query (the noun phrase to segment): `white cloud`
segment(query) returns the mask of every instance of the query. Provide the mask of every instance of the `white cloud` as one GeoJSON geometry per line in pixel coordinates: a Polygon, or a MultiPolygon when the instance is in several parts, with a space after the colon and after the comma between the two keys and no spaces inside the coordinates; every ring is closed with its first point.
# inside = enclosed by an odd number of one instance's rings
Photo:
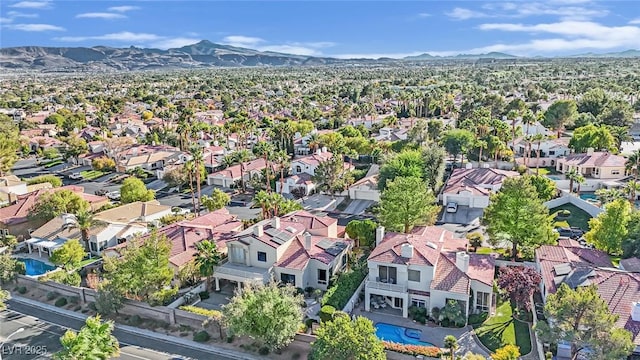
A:
{"type": "Polygon", "coordinates": [[[432,15],[428,13],[426,13],[422,12],[424,13],[419,13],[416,15],[420,18],[431,17],[432,15]]]}
{"type": "Polygon", "coordinates": [[[39,15],[35,13],[23,13],[15,11],[10,11],[5,14],[8,16],[8,17],[13,19],[18,18],[37,18],[39,15]]]}
{"type": "Polygon", "coordinates": [[[101,12],[93,12],[91,13],[83,13],[76,15],[76,18],[97,18],[109,20],[126,18],[126,16],[122,14],[115,13],[101,12]]]}
{"type": "Polygon", "coordinates": [[[5,24],[10,23],[14,20],[10,18],[0,17],[0,24],[5,24]]]}
{"type": "Polygon", "coordinates": [[[9,25],[5,25],[5,27],[14,30],[30,32],[56,31],[66,31],[63,27],[47,24],[11,24],[9,25]]]}
{"type": "Polygon", "coordinates": [[[291,45],[271,45],[267,46],[263,46],[255,50],[264,51],[282,53],[298,55],[309,56],[316,56],[321,55],[321,52],[315,49],[308,47],[299,46],[291,45]]]}
{"type": "Polygon", "coordinates": [[[192,38],[178,37],[176,38],[168,38],[151,43],[150,46],[153,48],[165,49],[174,48],[179,48],[185,46],[194,44],[200,41],[200,39],[192,38]]]}
{"type": "Polygon", "coordinates": [[[640,18],[635,18],[637,19],[634,19],[630,21],[629,20],[629,24],[636,25],[636,24],[640,24],[640,18]]]}
{"type": "Polygon", "coordinates": [[[407,53],[359,53],[343,54],[331,55],[331,57],[342,59],[368,59],[389,58],[400,59],[409,56],[415,56],[423,54],[423,52],[409,52],[407,53]]]}
{"type": "Polygon", "coordinates": [[[155,34],[143,33],[136,33],[124,31],[124,32],[106,34],[102,35],[94,36],[68,36],[53,38],[57,41],[68,42],[80,42],[92,40],[98,40],[115,41],[128,43],[145,42],[164,40],[165,38],[161,36],[155,34]]]}
{"type": "Polygon", "coordinates": [[[480,18],[487,17],[488,15],[482,12],[480,12],[464,8],[456,7],[451,11],[446,13],[446,15],[454,19],[459,20],[465,20],[475,18],[480,18]]]}
{"type": "Polygon", "coordinates": [[[22,1],[17,3],[16,3],[9,6],[9,7],[16,8],[20,8],[39,9],[44,9],[49,7],[51,2],[47,1],[22,1]]]}
{"type": "Polygon", "coordinates": [[[136,6],[130,6],[124,5],[126,6],[118,6],[110,7],[109,6],[108,11],[122,12],[126,12],[140,9],[140,7],[136,6]]]}
{"type": "Polygon", "coordinates": [[[232,36],[227,36],[222,39],[222,43],[225,44],[238,47],[247,47],[256,46],[257,44],[265,42],[265,40],[257,37],[253,37],[240,35],[230,35],[232,36]]]}

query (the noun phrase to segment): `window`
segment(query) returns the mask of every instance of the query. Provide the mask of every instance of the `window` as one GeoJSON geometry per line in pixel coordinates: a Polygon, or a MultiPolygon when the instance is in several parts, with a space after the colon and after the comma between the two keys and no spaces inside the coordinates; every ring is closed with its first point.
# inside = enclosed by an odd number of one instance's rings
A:
{"type": "Polygon", "coordinates": [[[90,247],[90,250],[94,252],[97,251],[97,247],[95,243],[96,242],[91,242],[89,243],[90,247]]]}
{"type": "Polygon", "coordinates": [[[321,284],[326,285],[327,283],[327,271],[324,269],[318,269],[318,284],[321,284]]]}
{"type": "Polygon", "coordinates": [[[549,151],[549,155],[555,155],[555,151],[551,150],[549,151]]]}
{"type": "Polygon", "coordinates": [[[302,171],[301,166],[297,165],[299,166],[296,166],[296,173],[301,173],[302,171]]]}
{"type": "Polygon", "coordinates": [[[258,261],[262,262],[266,262],[267,260],[267,254],[264,252],[258,251],[257,253],[257,257],[258,261]]]}
{"type": "Polygon", "coordinates": [[[563,165],[561,164],[559,164],[559,170],[562,171],[563,169],[563,165]]]}
{"type": "Polygon", "coordinates": [[[412,299],[411,305],[417,307],[422,308],[426,308],[426,302],[423,300],[416,299],[412,299]]]}
{"type": "Polygon", "coordinates": [[[612,170],[611,173],[613,175],[619,175],[620,173],[620,171],[618,170],[612,170]]]}
{"type": "Polygon", "coordinates": [[[385,283],[389,283],[396,284],[397,276],[397,269],[394,267],[383,266],[379,266],[379,281],[385,283]]]}
{"type": "Polygon", "coordinates": [[[245,264],[245,254],[243,249],[237,246],[233,246],[231,247],[230,256],[230,260],[232,263],[241,264],[245,264]]]}
{"type": "Polygon", "coordinates": [[[476,310],[483,312],[488,312],[489,310],[489,304],[490,294],[485,292],[477,292],[476,295],[477,296],[476,301],[476,310]]]}
{"type": "Polygon", "coordinates": [[[281,282],[286,284],[288,284],[286,283],[295,285],[295,275],[282,273],[281,276],[281,282]]]}
{"type": "Polygon", "coordinates": [[[408,279],[409,281],[420,282],[420,271],[416,270],[408,270],[408,279]]]}
{"type": "Polygon", "coordinates": [[[99,250],[101,251],[107,248],[107,243],[108,245],[107,241],[104,241],[100,242],[99,250]]]}

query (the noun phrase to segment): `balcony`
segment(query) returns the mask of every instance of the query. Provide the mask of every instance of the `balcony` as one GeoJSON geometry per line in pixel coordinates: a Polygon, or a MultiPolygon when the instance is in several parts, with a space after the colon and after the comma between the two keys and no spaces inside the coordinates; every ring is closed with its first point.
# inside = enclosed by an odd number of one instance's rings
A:
{"type": "Polygon", "coordinates": [[[253,281],[258,281],[262,283],[267,283],[270,281],[272,273],[272,268],[266,269],[262,268],[245,266],[231,263],[225,259],[220,266],[215,267],[213,276],[220,278],[238,282],[253,281]]]}
{"type": "Polygon", "coordinates": [[[388,291],[393,292],[403,292],[401,293],[407,292],[407,286],[402,284],[395,284],[375,281],[367,280],[365,286],[370,289],[375,289],[388,291]]]}

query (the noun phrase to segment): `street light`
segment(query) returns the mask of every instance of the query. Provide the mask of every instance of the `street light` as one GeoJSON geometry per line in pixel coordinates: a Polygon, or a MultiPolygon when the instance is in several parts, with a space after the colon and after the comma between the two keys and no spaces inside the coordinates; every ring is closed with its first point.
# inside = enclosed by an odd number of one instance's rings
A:
{"type": "Polygon", "coordinates": [[[11,337],[25,330],[25,328],[19,328],[8,336],[1,344],[0,342],[0,360],[2,360],[2,354],[4,351],[4,344],[8,341],[9,341],[11,337]]]}

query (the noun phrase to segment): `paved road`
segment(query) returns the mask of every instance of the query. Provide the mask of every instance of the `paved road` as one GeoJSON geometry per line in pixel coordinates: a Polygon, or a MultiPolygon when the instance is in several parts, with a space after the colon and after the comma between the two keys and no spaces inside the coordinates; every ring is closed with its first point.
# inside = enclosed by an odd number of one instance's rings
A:
{"type": "MultiPolygon", "coordinates": [[[[0,328],[0,342],[4,341],[8,336],[20,328],[25,328],[22,332],[16,334],[5,344],[0,349],[3,360],[40,359],[50,359],[55,352],[61,350],[60,338],[67,329],[60,326],[44,322],[34,317],[9,310],[0,313],[0,320],[3,324],[0,328]]],[[[177,359],[176,356],[121,343],[121,354],[119,358],[125,360],[138,360],[142,359],[155,360],[170,360],[177,359]]]]}
{"type": "MultiPolygon", "coordinates": [[[[130,332],[121,328],[116,327],[113,333],[121,343],[125,343],[135,347],[141,347],[167,353],[179,354],[179,357],[150,357],[157,353],[144,357],[137,357],[134,359],[185,359],[183,358],[202,359],[232,360],[232,358],[223,356],[219,354],[194,348],[187,345],[182,345],[177,343],[164,341],[153,338],[147,337],[139,333],[130,332]]],[[[39,319],[59,326],[63,326],[78,330],[84,325],[84,321],[57,313],[52,312],[42,308],[19,302],[12,300],[7,301],[9,310],[23,314],[28,314],[39,319]]],[[[2,329],[4,335],[5,327],[3,324],[2,329]]]]}

